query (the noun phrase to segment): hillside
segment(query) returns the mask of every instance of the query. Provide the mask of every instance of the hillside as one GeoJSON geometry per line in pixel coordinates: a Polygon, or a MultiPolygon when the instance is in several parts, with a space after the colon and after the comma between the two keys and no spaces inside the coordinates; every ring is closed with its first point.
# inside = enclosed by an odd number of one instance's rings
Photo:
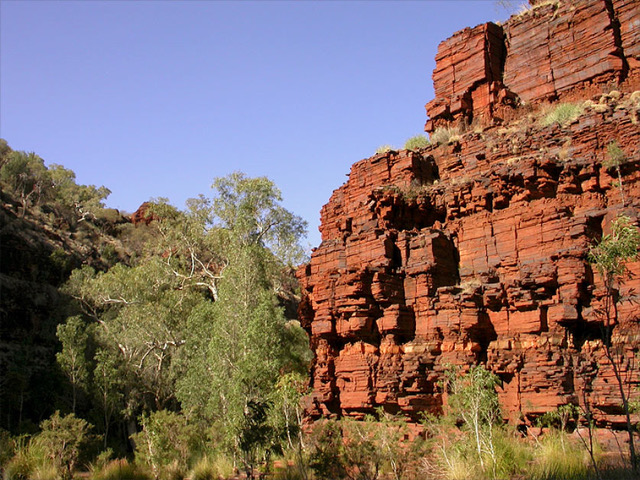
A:
{"type": "MultiPolygon", "coordinates": [[[[127,262],[134,251],[130,242],[123,243],[122,232],[131,225],[128,219],[115,210],[97,208],[94,215],[82,215],[55,197],[43,195],[38,201],[22,202],[18,193],[25,190],[12,188],[20,185],[9,180],[20,178],[20,173],[10,179],[4,178],[0,195],[0,427],[12,431],[33,429],[43,419],[62,406],[59,401],[64,388],[63,376],[56,365],[55,352],[60,349],[55,329],[72,311],[69,298],[58,289],[69,277],[72,270],[86,264],[101,271],[118,262],[127,262]]],[[[10,155],[15,152],[17,160],[26,157],[23,153],[9,150],[3,153],[2,165],[8,164],[10,155]]]]}

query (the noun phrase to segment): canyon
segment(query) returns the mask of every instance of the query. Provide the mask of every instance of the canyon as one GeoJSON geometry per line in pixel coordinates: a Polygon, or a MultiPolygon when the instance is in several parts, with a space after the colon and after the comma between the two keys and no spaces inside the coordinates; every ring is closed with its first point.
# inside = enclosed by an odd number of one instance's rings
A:
{"type": "MultiPolygon", "coordinates": [[[[607,289],[587,256],[591,246],[609,232],[617,215],[626,214],[637,226],[640,216],[640,3],[636,0],[584,0],[577,2],[531,2],[531,8],[499,25],[488,23],[457,32],[439,45],[433,77],[435,98],[426,105],[431,145],[417,150],[389,150],[353,164],[346,183],[334,191],[321,213],[322,242],[297,273],[303,295],[298,314],[314,352],[307,411],[312,418],[349,416],[359,418],[380,408],[419,421],[423,413],[446,411],[447,393],[441,382],[447,369],[483,364],[500,378],[498,392],[505,419],[526,424],[562,405],[588,403],[599,426],[622,427],[625,421],[614,373],[602,347],[602,308],[607,289]],[[565,122],[544,122],[547,113],[571,101],[580,113],[565,122]],[[625,156],[619,172],[606,166],[614,144],[625,156]]],[[[629,275],[617,288],[619,322],[612,333],[622,372],[629,384],[637,384],[640,343],[640,261],[628,263],[629,275]]]]}

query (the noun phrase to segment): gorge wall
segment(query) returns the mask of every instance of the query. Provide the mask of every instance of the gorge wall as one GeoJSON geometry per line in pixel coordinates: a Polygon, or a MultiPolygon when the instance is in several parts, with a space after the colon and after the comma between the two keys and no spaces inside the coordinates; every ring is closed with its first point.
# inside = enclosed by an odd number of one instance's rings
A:
{"type": "MultiPolygon", "coordinates": [[[[483,363],[501,378],[499,393],[506,417],[528,421],[563,404],[590,401],[600,424],[620,425],[623,421],[617,385],[600,343],[602,319],[598,312],[604,296],[602,281],[586,259],[589,246],[609,230],[612,220],[623,211],[637,224],[640,213],[640,91],[640,1],[589,1],[541,4],[501,25],[487,24],[458,32],[440,45],[434,76],[436,99],[429,103],[427,130],[458,124],[447,140],[416,151],[391,151],[354,163],[347,182],[335,191],[321,212],[322,243],[298,272],[303,298],[298,314],[315,354],[311,375],[312,392],[307,409],[311,416],[361,416],[379,407],[417,419],[422,411],[440,412],[447,401],[439,380],[450,365],[467,366],[483,363]],[[543,102],[579,99],[583,114],[569,123],[542,125],[543,102]],[[626,154],[619,181],[616,171],[604,167],[612,141],[617,143],[626,154]]],[[[620,321],[614,339],[627,354],[622,373],[638,378],[632,355],[640,349],[640,261],[629,264],[632,276],[620,289],[620,321]]]]}
{"type": "Polygon", "coordinates": [[[460,31],[439,45],[433,77],[436,98],[426,105],[428,116],[426,130],[430,132],[442,124],[470,122],[474,119],[486,122],[507,119],[513,114],[513,106],[531,105],[549,101],[578,99],[601,93],[603,89],[623,86],[630,91],[640,89],[640,34],[639,3],[632,0],[600,0],[594,1],[534,0],[535,7],[521,14],[512,17],[502,25],[488,23],[460,31]]]}

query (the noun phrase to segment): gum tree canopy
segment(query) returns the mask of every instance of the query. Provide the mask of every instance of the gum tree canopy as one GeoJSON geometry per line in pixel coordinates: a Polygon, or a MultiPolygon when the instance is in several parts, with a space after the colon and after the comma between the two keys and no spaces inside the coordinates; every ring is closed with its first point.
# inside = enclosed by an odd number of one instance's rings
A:
{"type": "MultiPolygon", "coordinates": [[[[212,199],[204,196],[188,200],[186,211],[180,211],[163,200],[153,202],[151,208],[154,220],[148,228],[157,229],[142,255],[129,266],[119,264],[104,272],[94,272],[89,267],[74,272],[66,288],[82,305],[85,316],[98,326],[93,331],[103,365],[105,355],[113,355],[125,381],[121,387],[120,408],[130,420],[143,412],[160,409],[182,409],[192,421],[213,423],[230,449],[240,452],[247,444],[242,432],[255,420],[250,407],[259,405],[265,409],[264,422],[270,421],[272,399],[280,376],[289,372],[303,371],[309,358],[306,336],[298,324],[285,318],[278,296],[289,280],[291,266],[304,258],[300,243],[307,223],[281,206],[280,192],[268,178],[249,178],[240,172],[214,180],[212,199]]],[[[104,418],[107,425],[115,406],[105,400],[104,418]]],[[[100,384],[101,393],[112,391],[111,386],[100,384]]],[[[93,378],[104,378],[94,372],[93,378]]]]}

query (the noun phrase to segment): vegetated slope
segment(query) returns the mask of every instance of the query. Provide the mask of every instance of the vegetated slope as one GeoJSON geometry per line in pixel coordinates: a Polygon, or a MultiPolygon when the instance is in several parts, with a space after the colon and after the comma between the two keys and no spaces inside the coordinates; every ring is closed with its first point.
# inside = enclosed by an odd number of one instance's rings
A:
{"type": "MultiPolygon", "coordinates": [[[[322,244],[313,252],[311,262],[297,272],[304,290],[299,318],[310,335],[315,356],[311,380],[314,391],[308,411],[314,416],[337,414],[360,417],[379,406],[417,419],[424,410],[440,412],[447,400],[440,384],[447,366],[483,363],[500,377],[499,397],[510,419],[530,421],[559,406],[589,402],[600,425],[624,424],[618,388],[602,347],[603,320],[600,313],[606,293],[601,280],[586,258],[590,246],[604,235],[620,212],[628,215],[637,226],[640,207],[640,94],[638,90],[638,39],[624,29],[640,15],[637,1],[595,1],[549,3],[510,20],[497,30],[508,33],[496,67],[492,71],[491,26],[460,31],[440,47],[434,77],[437,98],[428,105],[432,145],[424,149],[385,152],[353,164],[348,182],[334,192],[321,214],[322,244]],[[562,62],[553,64],[551,78],[522,62],[516,73],[506,74],[522,53],[514,48],[525,38],[542,40],[528,42],[531,55],[562,49],[562,62]],[[618,58],[599,71],[584,65],[585,52],[603,59],[618,58]],[[573,82],[558,88],[557,79],[574,65],[573,82]],[[556,85],[536,97],[529,86],[556,85]],[[614,156],[621,162],[620,174],[611,166],[614,156]],[[589,45],[609,45],[602,36],[612,36],[611,45],[592,49],[589,45]],[[508,95],[494,84],[498,80],[509,87],[508,95]],[[476,87],[498,88],[482,96],[476,87]],[[563,35],[547,34],[554,29],[567,30],[563,35]],[[507,83],[517,78],[526,88],[507,83]],[[469,88],[454,90],[468,80],[469,88]]],[[[619,288],[619,323],[612,334],[623,355],[620,366],[628,383],[639,379],[633,360],[640,346],[638,298],[640,263],[630,263],[631,278],[619,288]]]]}
{"type": "MultiPolygon", "coordinates": [[[[238,299],[241,292],[263,301],[261,314],[283,324],[285,341],[279,347],[304,368],[309,359],[304,333],[294,320],[299,300],[294,271],[262,243],[267,241],[267,235],[237,234],[246,240],[257,239],[251,253],[263,255],[264,265],[241,279],[249,278],[267,293],[261,296],[255,286],[230,294],[227,279],[234,280],[231,262],[241,255],[231,247],[227,228],[210,226],[210,203],[206,201],[186,213],[162,201],[144,204],[130,218],[101,204],[109,190],[76,184],[74,173],[60,166],[45,167],[43,160],[33,153],[12,151],[3,140],[0,146],[0,427],[16,434],[36,432],[38,424],[57,410],[72,412],[96,425],[95,432],[119,452],[128,449],[128,436],[136,431],[138,415],[164,408],[178,409],[176,380],[190,373],[200,388],[214,388],[192,369],[194,354],[182,347],[195,340],[209,344],[214,302],[220,309],[217,294],[238,299]],[[107,384],[99,384],[100,374],[107,378],[108,368],[114,369],[107,384]],[[202,324],[200,329],[194,328],[196,316],[202,324]],[[61,352],[62,368],[55,355],[61,352]],[[59,326],[67,343],[61,340],[59,326]]],[[[304,221],[282,210],[271,219],[274,235],[296,237],[283,247],[291,259],[300,248],[296,241],[304,229],[304,221]],[[287,221],[296,228],[289,231],[284,225],[287,221]]],[[[245,186],[263,182],[273,194],[266,202],[274,212],[278,206],[270,202],[280,193],[268,179],[247,179],[240,173],[219,182],[236,182],[246,188],[244,202],[254,201],[260,191],[245,186]]],[[[262,205],[246,211],[264,214],[262,205]]],[[[242,226],[259,228],[248,220],[242,226]]],[[[220,348],[233,350],[227,342],[220,348]]],[[[237,207],[230,200],[228,209],[237,207]]]]}
{"type": "MultiPolygon", "coordinates": [[[[21,423],[23,429],[33,428],[38,422],[52,413],[53,409],[61,406],[57,403],[64,381],[55,362],[55,351],[59,348],[55,329],[68,313],[69,298],[59,292],[59,288],[68,278],[73,269],[87,264],[102,271],[117,262],[126,262],[133,251],[114,236],[125,226],[131,227],[128,219],[112,209],[96,208],[92,214],[85,215],[68,208],[52,196],[42,195],[38,201],[21,202],[19,193],[24,189],[15,189],[17,182],[11,182],[20,175],[27,176],[28,169],[12,177],[5,175],[1,184],[0,201],[0,428],[18,431],[21,423]]],[[[8,149],[3,156],[3,168],[12,160],[7,158],[14,154],[23,159],[26,154],[8,149]]],[[[43,191],[54,186],[49,182],[43,191]]]]}

